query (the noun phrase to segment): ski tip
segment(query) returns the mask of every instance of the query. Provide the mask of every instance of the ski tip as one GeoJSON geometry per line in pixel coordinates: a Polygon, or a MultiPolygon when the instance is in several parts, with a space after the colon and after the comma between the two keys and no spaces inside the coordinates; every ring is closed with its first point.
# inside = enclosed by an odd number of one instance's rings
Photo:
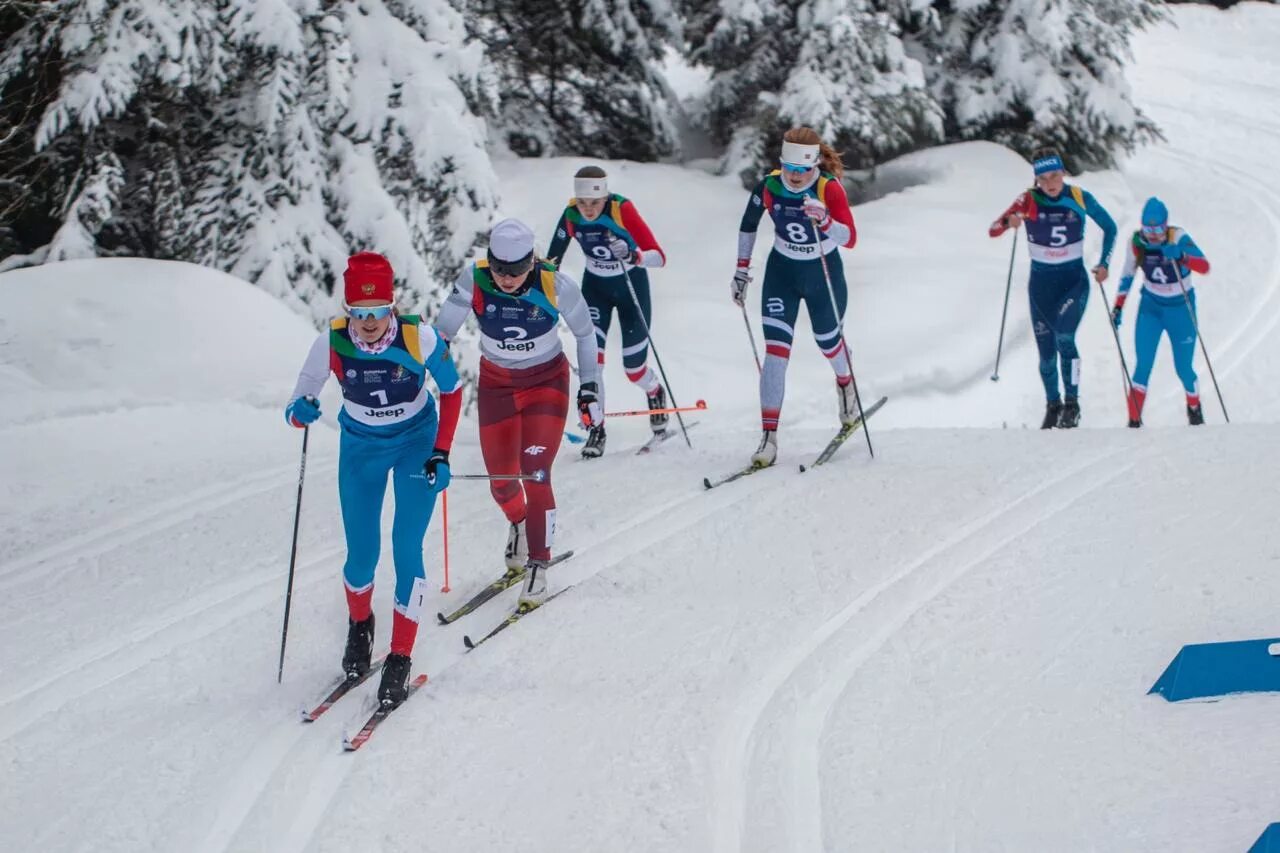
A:
{"type": "Polygon", "coordinates": [[[797,467],[799,467],[799,471],[800,473],[804,473],[808,470],[806,466],[807,465],[801,464],[797,467]]]}
{"type": "Polygon", "coordinates": [[[704,477],[703,480],[704,489],[709,490],[713,488],[712,484],[709,478],[704,477]]]}
{"type": "Polygon", "coordinates": [[[449,625],[449,620],[443,613],[439,612],[436,614],[437,618],[440,625],[449,625]]]}
{"type": "Polygon", "coordinates": [[[468,635],[464,635],[463,640],[464,644],[468,650],[474,649],[476,644],[472,640],[468,635]]]}

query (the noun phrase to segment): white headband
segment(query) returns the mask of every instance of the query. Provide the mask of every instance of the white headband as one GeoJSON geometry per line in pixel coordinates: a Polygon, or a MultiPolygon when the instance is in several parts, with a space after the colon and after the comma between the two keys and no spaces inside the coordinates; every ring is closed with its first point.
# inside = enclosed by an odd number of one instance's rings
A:
{"type": "Polygon", "coordinates": [[[604,198],[609,195],[606,177],[574,177],[574,193],[576,198],[587,199],[604,198]]]}
{"type": "Polygon", "coordinates": [[[811,167],[818,165],[820,150],[820,146],[815,144],[803,144],[785,141],[782,143],[781,162],[792,165],[811,167]]]}

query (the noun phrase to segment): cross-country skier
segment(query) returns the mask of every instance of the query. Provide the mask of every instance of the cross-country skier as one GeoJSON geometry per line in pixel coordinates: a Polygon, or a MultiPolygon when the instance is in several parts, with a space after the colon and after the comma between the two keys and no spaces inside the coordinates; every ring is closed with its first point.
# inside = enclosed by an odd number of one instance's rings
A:
{"type": "Polygon", "coordinates": [[[464,269],[442,309],[435,328],[447,339],[452,339],[470,312],[476,315],[481,333],[478,408],[481,448],[487,471],[492,475],[515,473],[544,477],[539,480],[498,479],[491,482],[491,493],[511,524],[505,554],[509,574],[527,571],[519,602],[521,611],[540,605],[546,598],[545,564],[550,560],[555,528],[556,504],[551,481],[551,470],[567,418],[569,403],[569,367],[556,328],[562,318],[576,338],[579,381],[577,405],[581,422],[590,429],[604,420],[599,402],[596,337],[582,292],[570,277],[555,271],[554,265],[535,256],[533,232],[521,221],[506,219],[491,230],[487,257],[464,269]]]}
{"type": "MultiPolygon", "coordinates": [[[[559,265],[572,239],[579,242],[586,260],[582,288],[598,340],[598,362],[604,365],[606,340],[615,309],[621,326],[623,366],[629,380],[645,391],[650,410],[666,408],[666,392],[647,362],[651,321],[650,286],[646,268],[663,268],[667,258],[632,201],[609,191],[606,172],[598,166],[585,166],[574,175],[574,193],[557,224],[547,257],[559,265]]],[[[581,455],[590,458],[602,456],[605,448],[605,425],[592,427],[581,455]]],[[[650,414],[652,431],[661,433],[667,426],[668,414],[650,414]]],[[[603,366],[600,375],[602,406],[604,401],[603,366]]]]}
{"type": "Polygon", "coordinates": [[[285,412],[288,424],[303,428],[321,416],[317,398],[331,372],[340,384],[345,403],[337,418],[341,427],[338,486],[348,553],[343,573],[349,616],[348,638],[342,664],[349,679],[358,678],[370,669],[375,619],[371,607],[375,570],[380,550],[381,511],[390,472],[395,499],[392,541],[396,579],[390,652],[384,664],[378,695],[383,705],[398,705],[405,696],[424,593],[423,541],[438,494],[450,485],[449,452],[459,417],[461,401],[458,375],[444,340],[416,316],[395,313],[392,265],[378,253],[362,252],[351,257],[343,276],[346,316],[334,320],[310,349],[285,412]],[[429,373],[440,390],[439,412],[425,381],[429,373]]]}
{"type": "Polygon", "coordinates": [[[842,183],[843,167],[840,155],[808,127],[796,127],[784,133],[779,169],[765,176],[753,189],[740,225],[736,268],[731,285],[732,299],[740,306],[746,303],[750,264],[760,220],[767,210],[774,223],[775,239],[767,260],[761,294],[762,318],[766,354],[760,378],[760,394],[763,435],[751,463],[762,468],[773,464],[777,457],[777,432],[785,391],[786,374],[800,302],[805,303],[817,344],[835,373],[840,422],[850,424],[857,416],[851,372],[842,332],[842,321],[847,302],[847,289],[838,247],[853,248],[857,232],[842,183]],[[825,274],[829,274],[838,312],[834,309],[825,274]]]}
{"type": "Polygon", "coordinates": [[[1076,428],[1080,418],[1079,389],[1081,359],[1074,338],[1087,303],[1090,285],[1083,261],[1086,218],[1091,218],[1103,231],[1102,252],[1091,273],[1098,283],[1106,280],[1117,229],[1113,219],[1088,191],[1066,183],[1065,167],[1060,154],[1050,149],[1040,149],[1033,157],[1035,186],[1021,195],[990,227],[989,234],[995,238],[1025,222],[1031,263],[1029,290],[1031,321],[1040,357],[1039,368],[1048,402],[1041,428],[1076,428]],[[1059,360],[1061,364],[1062,391],[1059,386],[1059,360]]]}
{"type": "Polygon", "coordinates": [[[1167,333],[1171,344],[1176,371],[1184,386],[1188,421],[1192,426],[1204,423],[1193,362],[1196,342],[1195,306],[1196,294],[1191,279],[1192,272],[1208,274],[1209,262],[1187,232],[1168,223],[1168,212],[1164,203],[1153,197],[1144,205],[1140,229],[1133,233],[1112,312],[1115,327],[1120,328],[1124,304],[1138,268],[1142,269],[1145,280],[1135,328],[1136,367],[1132,376],[1132,389],[1128,403],[1130,427],[1140,427],[1147,386],[1162,333],[1167,333]]]}

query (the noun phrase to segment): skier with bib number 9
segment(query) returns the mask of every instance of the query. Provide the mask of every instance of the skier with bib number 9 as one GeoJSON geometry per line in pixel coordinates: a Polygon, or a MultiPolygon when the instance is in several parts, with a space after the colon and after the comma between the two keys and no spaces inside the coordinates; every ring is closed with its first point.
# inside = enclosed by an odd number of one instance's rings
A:
{"type": "Polygon", "coordinates": [[[840,155],[808,127],[797,127],[784,133],[779,169],[768,174],[754,187],[740,225],[737,267],[731,286],[732,299],[740,306],[745,304],[750,277],[750,264],[759,224],[766,210],[773,220],[775,236],[768,258],[761,292],[762,320],[766,354],[759,379],[763,435],[751,462],[758,467],[766,467],[776,462],[778,429],[795,323],[802,300],[806,306],[816,341],[835,374],[839,417],[843,424],[853,424],[857,417],[854,387],[841,329],[847,301],[847,289],[838,248],[853,248],[857,236],[852,213],[842,184],[843,166],[840,155]],[[828,273],[838,313],[826,286],[828,273]]]}
{"type": "Polygon", "coordinates": [[[1042,429],[1077,427],[1080,419],[1079,390],[1081,360],[1074,337],[1087,304],[1090,285],[1083,261],[1086,219],[1092,219],[1103,231],[1103,245],[1098,263],[1091,270],[1097,283],[1105,282],[1118,228],[1111,217],[1089,192],[1065,182],[1066,174],[1062,157],[1053,149],[1040,149],[1032,158],[1036,186],[1018,196],[1012,205],[988,228],[992,238],[1026,223],[1031,269],[1028,289],[1033,330],[1040,357],[1039,368],[1047,399],[1042,429]],[[1059,360],[1061,364],[1062,391],[1059,387],[1059,360]]]}
{"type": "Polygon", "coordinates": [[[1188,423],[1194,426],[1204,423],[1193,362],[1196,342],[1196,294],[1191,281],[1192,272],[1208,274],[1210,264],[1200,249],[1183,229],[1169,225],[1167,208],[1161,200],[1153,197],[1143,207],[1141,228],[1133,233],[1112,312],[1113,323],[1119,329],[1124,305],[1138,268],[1142,269],[1145,278],[1135,331],[1136,366],[1132,376],[1132,388],[1128,403],[1130,427],[1140,427],[1148,383],[1162,334],[1168,333],[1177,373],[1184,386],[1188,423]]]}
{"type": "MultiPolygon", "coordinates": [[[[561,215],[546,256],[558,266],[573,239],[580,244],[586,261],[581,290],[594,324],[597,339],[602,406],[604,401],[603,370],[606,340],[615,309],[621,326],[623,366],[628,379],[645,391],[649,410],[666,409],[666,392],[648,363],[648,333],[652,320],[649,280],[646,269],[664,267],[666,256],[632,201],[609,191],[606,172],[598,166],[586,166],[574,175],[574,194],[561,215]]],[[[591,429],[581,455],[586,458],[601,457],[605,448],[605,427],[603,423],[591,429]]],[[[668,414],[650,414],[650,429],[661,434],[668,425],[668,414]]]]}
{"type": "Polygon", "coordinates": [[[491,493],[510,523],[505,557],[509,573],[527,573],[518,604],[522,611],[539,606],[548,596],[544,571],[550,558],[555,528],[556,508],[551,472],[567,418],[569,402],[569,366],[556,329],[562,318],[576,338],[580,386],[576,397],[580,420],[588,429],[604,422],[599,397],[596,335],[582,294],[574,281],[534,254],[534,235],[525,223],[507,218],[492,228],[486,257],[463,270],[439,314],[435,328],[447,339],[453,339],[468,315],[474,313],[479,323],[481,355],[477,403],[481,449],[487,471],[492,475],[522,473],[539,479],[496,479],[491,482],[491,493]]]}
{"type": "Polygon", "coordinates": [[[286,422],[301,429],[321,416],[317,398],[331,373],[338,379],[344,400],[338,419],[340,428],[338,487],[348,553],[343,572],[349,619],[343,669],[349,679],[358,679],[370,669],[374,629],[372,594],[380,547],[381,511],[390,472],[395,499],[392,541],[396,578],[390,651],[384,664],[378,695],[383,706],[397,706],[405,697],[424,594],[423,541],[437,497],[450,483],[449,453],[461,410],[460,380],[444,341],[415,315],[397,315],[394,306],[394,275],[390,263],[378,253],[362,252],[351,257],[343,276],[346,316],[334,320],[311,347],[286,410],[286,422]],[[429,373],[440,390],[439,412],[425,381],[429,373]]]}

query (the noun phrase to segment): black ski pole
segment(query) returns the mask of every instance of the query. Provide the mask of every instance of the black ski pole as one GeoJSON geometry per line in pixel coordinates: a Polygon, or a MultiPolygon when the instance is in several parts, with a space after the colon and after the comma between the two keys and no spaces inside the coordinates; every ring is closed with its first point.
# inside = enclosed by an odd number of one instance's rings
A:
{"type": "Polygon", "coordinates": [[[850,349],[843,332],[843,318],[840,314],[827,262],[821,246],[821,236],[816,219],[809,217],[812,228],[828,293],[833,311],[833,315],[837,321],[841,344],[844,349],[852,383],[860,420],[870,456],[874,459],[874,452],[862,403],[852,362],[850,349]]]}
{"type": "Polygon", "coordinates": [[[291,599],[294,581],[295,573],[300,517],[309,433],[309,426],[304,427],[295,511],[289,569],[285,602],[278,672],[278,683],[282,683],[283,668],[291,605],[291,599]]]}
{"type": "Polygon", "coordinates": [[[1010,297],[1012,276],[1018,242],[1018,235],[1015,230],[1010,255],[1003,308],[994,370],[991,378],[993,382],[999,380],[999,365],[1001,360],[1003,337],[1005,332],[1008,306],[1010,297]]]}
{"type": "MultiPolygon", "coordinates": [[[[650,333],[648,322],[645,317],[628,271],[623,265],[624,276],[630,295],[635,306],[644,329],[649,346],[652,351],[664,384],[669,395],[671,406],[678,409],[679,405],[675,398],[673,389],[669,381],[656,346],[650,333]]],[[[681,413],[677,411],[676,416],[687,446],[691,448],[691,444],[685,424],[681,413]]]]}
{"type": "Polygon", "coordinates": [[[1182,276],[1179,261],[1174,262],[1175,271],[1186,307],[1193,324],[1193,328],[1201,346],[1201,350],[1209,370],[1226,423],[1230,423],[1225,404],[1207,349],[1204,339],[1199,330],[1197,317],[1189,297],[1189,292],[1186,287],[1182,276]]]}
{"type": "Polygon", "coordinates": [[[1101,295],[1105,316],[1113,334],[1113,338],[1116,344],[1122,370],[1122,378],[1126,407],[1130,404],[1132,397],[1132,389],[1130,377],[1117,328],[1108,308],[1111,304],[1107,296],[1103,282],[1097,281],[1098,287],[1101,295]]]}

